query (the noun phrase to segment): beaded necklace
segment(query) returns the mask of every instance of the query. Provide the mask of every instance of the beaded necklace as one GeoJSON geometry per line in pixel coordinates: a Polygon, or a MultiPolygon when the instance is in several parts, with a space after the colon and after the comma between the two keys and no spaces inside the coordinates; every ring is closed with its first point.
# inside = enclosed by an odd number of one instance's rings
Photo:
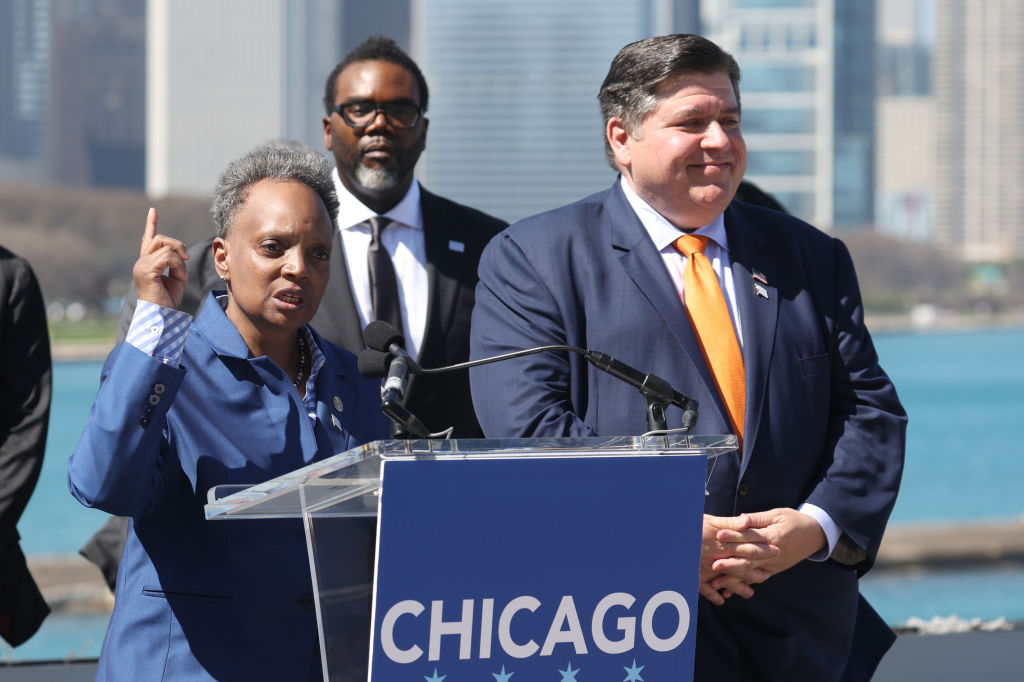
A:
{"type": "Polygon", "coordinates": [[[304,335],[300,329],[297,337],[299,356],[298,368],[295,380],[293,382],[294,387],[301,393],[301,386],[303,386],[306,362],[306,347],[304,337],[304,335]]]}

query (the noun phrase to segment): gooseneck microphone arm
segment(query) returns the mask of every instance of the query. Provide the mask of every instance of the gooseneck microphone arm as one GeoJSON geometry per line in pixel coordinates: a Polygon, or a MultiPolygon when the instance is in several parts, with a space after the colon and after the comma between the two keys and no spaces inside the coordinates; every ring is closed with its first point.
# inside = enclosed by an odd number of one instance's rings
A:
{"type": "Polygon", "coordinates": [[[682,429],[687,432],[693,429],[699,414],[699,405],[697,401],[674,390],[666,380],[652,373],[644,373],[604,353],[567,345],[547,345],[461,363],[439,368],[420,368],[419,374],[431,374],[452,371],[513,359],[541,352],[556,351],[566,351],[582,355],[595,367],[637,388],[647,403],[647,422],[649,431],[662,431],[668,429],[664,411],[670,404],[678,406],[683,410],[682,419],[682,429]]]}
{"type": "Polygon", "coordinates": [[[667,381],[651,373],[645,373],[604,353],[567,345],[547,345],[437,368],[421,368],[404,349],[404,337],[393,327],[384,321],[373,321],[364,329],[364,339],[368,347],[359,355],[359,371],[365,376],[373,378],[387,376],[382,388],[383,411],[393,420],[395,437],[429,437],[429,431],[404,405],[405,391],[409,374],[439,374],[549,351],[566,351],[581,355],[597,368],[637,388],[646,400],[648,431],[667,431],[665,411],[670,404],[682,409],[682,430],[688,432],[694,428],[699,412],[698,402],[674,390],[667,381]]]}

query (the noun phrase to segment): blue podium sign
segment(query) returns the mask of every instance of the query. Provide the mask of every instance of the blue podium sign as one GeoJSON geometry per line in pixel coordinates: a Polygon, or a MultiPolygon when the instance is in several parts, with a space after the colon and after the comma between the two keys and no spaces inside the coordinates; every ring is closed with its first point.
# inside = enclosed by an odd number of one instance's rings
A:
{"type": "Polygon", "coordinates": [[[541,680],[588,682],[675,682],[692,679],[695,648],[696,607],[706,457],[698,455],[628,455],[624,456],[491,458],[385,461],[382,468],[370,673],[372,682],[407,680],[434,682],[529,682],[541,680]]]}

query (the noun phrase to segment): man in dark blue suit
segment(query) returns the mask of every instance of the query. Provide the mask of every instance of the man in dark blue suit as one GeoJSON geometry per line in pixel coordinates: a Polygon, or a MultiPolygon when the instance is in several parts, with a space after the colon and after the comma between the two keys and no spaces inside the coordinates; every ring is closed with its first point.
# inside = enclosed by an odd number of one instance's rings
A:
{"type": "MultiPolygon", "coordinates": [[[[492,241],[482,257],[472,331],[473,358],[548,344],[564,344],[595,349],[662,377],[701,403],[695,433],[740,435],[740,452],[709,463],[698,612],[696,680],[867,680],[895,636],[858,593],[858,577],[871,567],[900,484],[907,419],[864,326],[862,305],[851,259],[843,243],[792,217],[732,200],[745,170],[746,149],[740,130],[739,69],[732,57],[701,36],[677,35],[647,39],[627,46],[615,57],[600,93],[609,162],[622,174],[611,189],[565,207],[523,220],[492,241]],[[704,238],[725,321],[738,346],[739,402],[708,359],[722,343],[707,343],[705,323],[695,321],[686,271],[698,256],[686,256],[676,242],[686,233],[704,238]]],[[[625,435],[646,432],[644,402],[634,389],[569,354],[547,353],[475,368],[471,376],[475,408],[487,437],[625,435]]],[[[668,408],[669,426],[681,424],[680,409],[668,408]]]]}

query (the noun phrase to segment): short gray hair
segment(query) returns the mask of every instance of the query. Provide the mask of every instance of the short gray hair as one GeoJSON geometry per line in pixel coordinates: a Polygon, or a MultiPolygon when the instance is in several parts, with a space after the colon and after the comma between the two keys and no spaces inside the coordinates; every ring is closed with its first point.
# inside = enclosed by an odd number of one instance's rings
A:
{"type": "Polygon", "coordinates": [[[676,34],[649,38],[628,44],[614,58],[598,95],[605,131],[604,139],[606,158],[613,169],[617,169],[613,153],[606,133],[610,118],[621,118],[628,133],[635,139],[639,139],[642,122],[647,115],[656,108],[660,98],[658,90],[664,82],[676,76],[687,74],[707,74],[724,73],[729,76],[738,105],[740,101],[739,83],[740,69],[734,58],[711,41],[701,36],[690,34],[676,34]]]}
{"type": "Polygon", "coordinates": [[[297,142],[277,140],[264,143],[231,162],[220,176],[211,207],[211,215],[216,228],[216,237],[225,238],[240,209],[245,203],[251,186],[264,179],[283,181],[291,180],[305,184],[321,198],[330,218],[333,232],[339,206],[339,202],[334,185],[331,165],[323,155],[297,142]]]}

